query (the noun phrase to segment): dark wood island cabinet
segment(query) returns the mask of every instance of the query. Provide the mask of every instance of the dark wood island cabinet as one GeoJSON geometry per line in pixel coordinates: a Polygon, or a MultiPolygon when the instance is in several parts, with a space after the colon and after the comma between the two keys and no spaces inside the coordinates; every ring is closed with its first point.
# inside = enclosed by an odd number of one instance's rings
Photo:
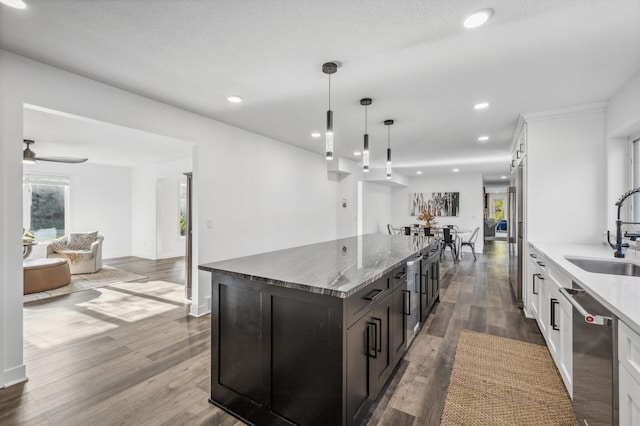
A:
{"type": "Polygon", "coordinates": [[[349,425],[360,423],[407,349],[407,319],[414,291],[407,287],[407,260],[421,255],[429,270],[428,274],[420,268],[419,291],[429,295],[420,315],[425,318],[437,298],[432,277],[438,273],[437,263],[440,241],[430,237],[371,234],[201,265],[199,269],[212,272],[211,402],[248,423],[259,425],[349,425]]]}

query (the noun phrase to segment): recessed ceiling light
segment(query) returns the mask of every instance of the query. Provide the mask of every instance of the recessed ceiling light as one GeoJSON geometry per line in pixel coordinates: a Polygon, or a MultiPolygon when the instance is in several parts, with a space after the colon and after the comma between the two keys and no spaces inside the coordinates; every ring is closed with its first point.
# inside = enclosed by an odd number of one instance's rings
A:
{"type": "Polygon", "coordinates": [[[353,153],[355,156],[360,156],[361,154],[361,152],[357,151],[353,153]]]}
{"type": "Polygon", "coordinates": [[[26,8],[26,4],[21,0],[0,0],[0,3],[2,3],[8,6],[19,9],[23,9],[26,8]]]}
{"type": "Polygon", "coordinates": [[[417,171],[416,174],[421,175],[422,173],[422,171],[417,171]]]}
{"type": "Polygon", "coordinates": [[[480,136],[479,138],[478,136],[478,141],[483,142],[487,141],[489,140],[489,136],[480,136]]]}
{"type": "Polygon", "coordinates": [[[464,27],[471,29],[476,28],[486,23],[493,13],[493,9],[483,9],[474,13],[466,18],[463,23],[464,27]]]}
{"type": "Polygon", "coordinates": [[[508,177],[506,176],[501,176],[501,179],[505,179],[508,177]]]}
{"type": "Polygon", "coordinates": [[[489,107],[489,103],[487,102],[482,102],[474,105],[474,109],[479,110],[485,109],[489,107]]]}
{"type": "Polygon", "coordinates": [[[455,168],[451,171],[455,172],[459,172],[459,169],[457,168],[455,168]]]}
{"type": "Polygon", "coordinates": [[[316,138],[317,138],[321,137],[321,133],[317,132],[312,132],[311,135],[311,137],[316,138]]]}
{"type": "Polygon", "coordinates": [[[237,95],[232,95],[227,97],[227,100],[232,103],[241,103],[243,100],[243,98],[237,95]]]}

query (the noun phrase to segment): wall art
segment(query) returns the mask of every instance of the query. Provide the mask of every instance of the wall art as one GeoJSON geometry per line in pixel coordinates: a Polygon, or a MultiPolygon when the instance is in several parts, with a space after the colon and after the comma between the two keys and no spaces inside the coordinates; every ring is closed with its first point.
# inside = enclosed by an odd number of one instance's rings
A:
{"type": "Polygon", "coordinates": [[[412,216],[419,216],[423,210],[428,210],[437,217],[444,217],[459,216],[459,192],[433,192],[431,193],[409,193],[409,214],[412,216]]]}

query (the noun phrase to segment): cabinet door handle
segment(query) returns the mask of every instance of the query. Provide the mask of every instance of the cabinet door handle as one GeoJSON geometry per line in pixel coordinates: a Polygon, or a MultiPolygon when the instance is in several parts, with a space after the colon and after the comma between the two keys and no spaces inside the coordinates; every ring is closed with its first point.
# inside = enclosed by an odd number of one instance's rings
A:
{"type": "Polygon", "coordinates": [[[411,303],[410,305],[411,299],[411,292],[407,290],[403,290],[402,292],[407,296],[403,298],[404,308],[403,306],[403,311],[406,316],[410,316],[411,314],[411,303]]]}
{"type": "Polygon", "coordinates": [[[532,293],[535,295],[539,294],[536,290],[536,282],[537,274],[533,274],[532,280],[533,279],[532,289],[532,293]]]}
{"type": "Polygon", "coordinates": [[[378,323],[376,328],[378,329],[377,331],[377,335],[378,341],[376,345],[377,349],[378,352],[382,352],[382,320],[383,319],[374,317],[373,320],[377,322],[378,323]]]}
{"type": "Polygon", "coordinates": [[[535,253],[530,253],[530,257],[535,258],[533,259],[537,258],[537,255],[535,253]]]}
{"type": "Polygon", "coordinates": [[[545,265],[542,261],[538,260],[536,263],[542,267],[543,267],[544,269],[545,265]]]}
{"type": "Polygon", "coordinates": [[[371,358],[377,358],[377,324],[374,322],[367,322],[367,355],[371,358]],[[373,349],[371,346],[371,340],[373,340],[373,349]],[[371,338],[372,334],[372,326],[373,328],[373,339],[371,338]]]}
{"type": "Polygon", "coordinates": [[[374,301],[382,294],[383,294],[383,290],[379,289],[375,289],[373,290],[365,296],[363,297],[365,300],[374,301]]]}
{"type": "MultiPolygon", "coordinates": [[[[422,294],[426,294],[427,292],[426,288],[424,287],[423,286],[423,281],[421,281],[420,286],[420,291],[422,294]]],[[[428,272],[427,274],[423,274],[421,275],[425,278],[424,280],[424,284],[426,285],[428,281],[429,277],[428,276],[428,272]]]]}
{"type": "Polygon", "coordinates": [[[554,330],[559,330],[559,328],[556,322],[555,305],[559,305],[559,301],[555,298],[551,298],[550,301],[550,322],[553,329],[554,330]]]}
{"type": "Polygon", "coordinates": [[[414,281],[414,291],[415,293],[419,293],[419,284],[420,280],[419,279],[420,275],[419,274],[415,274],[414,281]]]}

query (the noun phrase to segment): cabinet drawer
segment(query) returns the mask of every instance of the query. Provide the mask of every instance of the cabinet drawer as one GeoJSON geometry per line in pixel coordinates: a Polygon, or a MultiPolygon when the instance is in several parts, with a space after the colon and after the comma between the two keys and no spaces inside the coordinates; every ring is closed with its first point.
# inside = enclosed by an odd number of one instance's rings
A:
{"type": "Polygon", "coordinates": [[[618,321],[618,330],[619,334],[618,339],[618,358],[620,363],[624,366],[637,382],[640,382],[640,335],[637,334],[622,321],[618,321]]]}
{"type": "Polygon", "coordinates": [[[377,303],[385,298],[391,292],[391,284],[392,278],[391,274],[387,274],[347,298],[346,302],[347,304],[347,329],[352,325],[377,303]]]}
{"type": "Polygon", "coordinates": [[[402,265],[393,270],[392,274],[393,284],[393,289],[396,289],[402,285],[406,286],[407,276],[407,266],[404,262],[402,265]]]}

